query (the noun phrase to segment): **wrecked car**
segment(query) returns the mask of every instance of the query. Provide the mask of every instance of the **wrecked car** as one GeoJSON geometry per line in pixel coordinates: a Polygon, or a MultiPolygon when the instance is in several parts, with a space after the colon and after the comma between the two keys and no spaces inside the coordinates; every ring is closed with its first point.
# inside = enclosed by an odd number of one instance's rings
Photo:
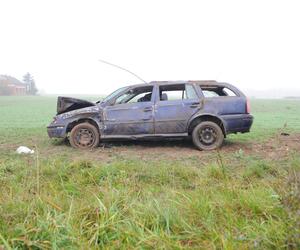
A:
{"type": "Polygon", "coordinates": [[[212,81],[157,81],[144,84],[134,85],[120,88],[101,101],[96,103],[67,97],[58,97],[57,106],[57,114],[47,129],[50,138],[68,138],[72,147],[84,149],[96,147],[100,141],[116,139],[135,139],[172,138],[182,138],[191,137],[194,144],[199,150],[212,150],[220,147],[227,134],[240,132],[244,133],[249,132],[254,118],[250,113],[249,101],[242,92],[231,84],[212,81]]]}

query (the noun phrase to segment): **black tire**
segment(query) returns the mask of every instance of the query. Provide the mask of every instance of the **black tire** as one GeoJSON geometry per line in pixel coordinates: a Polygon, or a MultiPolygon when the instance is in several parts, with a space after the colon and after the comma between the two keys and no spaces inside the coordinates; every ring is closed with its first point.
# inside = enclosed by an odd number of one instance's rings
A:
{"type": "Polygon", "coordinates": [[[71,146],[75,148],[86,149],[90,149],[98,146],[100,138],[100,135],[98,129],[93,125],[89,123],[85,122],[86,123],[81,123],[75,126],[71,131],[69,139],[71,146]]]}
{"type": "Polygon", "coordinates": [[[224,140],[224,135],[222,130],[219,125],[211,121],[203,121],[198,124],[193,130],[192,135],[193,142],[196,147],[200,150],[213,150],[219,148],[222,144],[224,140]]]}

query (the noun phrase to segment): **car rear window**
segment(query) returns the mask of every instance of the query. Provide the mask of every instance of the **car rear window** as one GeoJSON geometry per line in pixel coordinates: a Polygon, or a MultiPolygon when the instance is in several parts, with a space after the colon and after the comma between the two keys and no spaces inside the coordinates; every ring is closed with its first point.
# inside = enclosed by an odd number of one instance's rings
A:
{"type": "Polygon", "coordinates": [[[201,86],[200,84],[200,87],[205,98],[206,96],[207,98],[214,97],[220,97],[233,96],[237,96],[237,94],[232,90],[226,87],[220,86],[201,86]]]}

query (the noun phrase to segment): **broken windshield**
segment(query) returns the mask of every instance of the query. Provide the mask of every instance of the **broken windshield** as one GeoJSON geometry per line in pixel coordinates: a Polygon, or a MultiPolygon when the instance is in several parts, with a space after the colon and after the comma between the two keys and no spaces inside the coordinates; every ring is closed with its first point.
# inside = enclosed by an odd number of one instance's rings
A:
{"type": "Polygon", "coordinates": [[[125,87],[120,88],[113,92],[101,101],[101,103],[104,102],[106,102],[111,99],[115,97],[120,93],[124,91],[124,90],[128,88],[127,86],[125,87]]]}

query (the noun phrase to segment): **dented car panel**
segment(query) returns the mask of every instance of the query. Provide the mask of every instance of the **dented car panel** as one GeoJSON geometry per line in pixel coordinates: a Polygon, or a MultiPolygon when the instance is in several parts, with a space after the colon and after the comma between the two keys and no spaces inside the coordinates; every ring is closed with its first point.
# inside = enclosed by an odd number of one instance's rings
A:
{"type": "Polygon", "coordinates": [[[235,133],[239,132],[244,133],[249,132],[253,121],[253,117],[250,115],[243,115],[237,114],[235,115],[225,115],[221,116],[226,132],[226,134],[235,133]]]}
{"type": "Polygon", "coordinates": [[[191,117],[201,109],[200,103],[199,99],[192,99],[188,100],[179,101],[181,100],[172,101],[172,100],[164,102],[158,101],[155,107],[155,132],[159,134],[170,133],[185,133],[187,129],[187,125],[190,117],[191,117]]]}
{"type": "Polygon", "coordinates": [[[54,119],[47,128],[49,138],[64,138],[67,136],[68,130],[70,125],[75,124],[81,121],[87,120],[92,121],[96,124],[97,124],[99,131],[103,127],[100,121],[102,120],[101,116],[102,112],[100,112],[100,110],[98,106],[91,106],[93,107],[89,107],[71,111],[61,114],[55,116],[54,119]]]}
{"type": "Polygon", "coordinates": [[[89,122],[95,125],[100,133],[100,139],[123,138],[134,139],[152,137],[185,137],[190,135],[191,129],[196,119],[201,120],[208,119],[217,121],[222,128],[225,136],[230,133],[244,132],[249,132],[253,121],[253,117],[246,108],[247,100],[244,94],[238,89],[230,84],[213,81],[181,81],[175,82],[152,82],[148,84],[143,84],[135,85],[122,89],[116,94],[100,103],[94,103],[78,99],[65,97],[58,97],[57,114],[52,122],[48,127],[48,134],[50,138],[56,137],[61,138],[67,137],[68,134],[75,125],[81,122],[89,122]],[[182,93],[182,98],[173,99],[171,93],[182,93]]]}
{"type": "Polygon", "coordinates": [[[66,97],[58,97],[57,102],[57,114],[60,114],[68,112],[75,110],[81,109],[86,107],[95,106],[95,104],[91,102],[84,100],[74,98],[66,97]]]}
{"type": "Polygon", "coordinates": [[[105,127],[103,131],[105,135],[117,135],[115,134],[124,135],[151,134],[155,133],[154,132],[154,117],[153,113],[154,107],[154,102],[141,102],[139,103],[129,103],[111,106],[106,107],[103,109],[104,115],[104,121],[105,127]]]}

